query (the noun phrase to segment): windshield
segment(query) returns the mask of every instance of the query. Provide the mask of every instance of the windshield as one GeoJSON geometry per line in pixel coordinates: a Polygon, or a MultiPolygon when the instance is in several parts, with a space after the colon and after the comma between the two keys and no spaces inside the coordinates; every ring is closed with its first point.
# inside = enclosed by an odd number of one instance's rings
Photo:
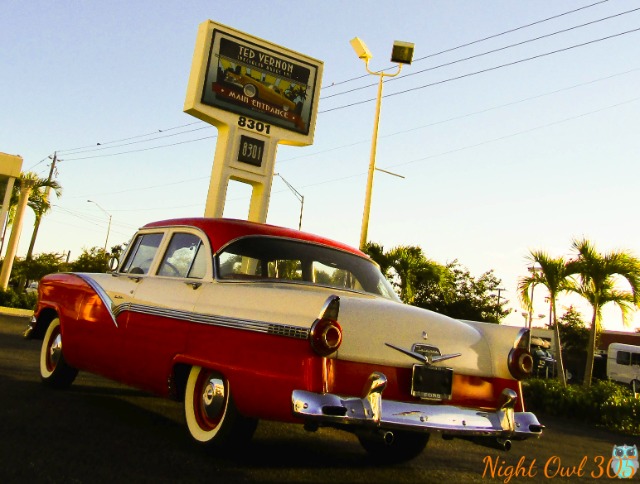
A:
{"type": "Polygon", "coordinates": [[[374,294],[398,301],[398,296],[373,262],[362,257],[325,246],[296,240],[261,236],[251,236],[236,240],[219,253],[217,259],[217,275],[220,280],[273,280],[320,285],[374,294]]]}

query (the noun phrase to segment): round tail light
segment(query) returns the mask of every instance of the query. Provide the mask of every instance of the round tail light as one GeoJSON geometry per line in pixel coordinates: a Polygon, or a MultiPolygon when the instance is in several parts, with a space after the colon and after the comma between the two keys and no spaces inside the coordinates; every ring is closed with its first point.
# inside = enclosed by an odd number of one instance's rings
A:
{"type": "Polygon", "coordinates": [[[311,328],[309,339],[310,339],[310,343],[315,352],[322,356],[328,356],[338,350],[339,347],[342,341],[342,330],[338,322],[332,319],[322,318],[315,321],[311,328]]]}
{"type": "Polygon", "coordinates": [[[510,372],[515,379],[520,380],[529,377],[532,373],[534,365],[534,361],[529,349],[529,331],[527,330],[521,333],[519,338],[515,343],[514,347],[510,352],[508,358],[508,367],[510,372]]]}

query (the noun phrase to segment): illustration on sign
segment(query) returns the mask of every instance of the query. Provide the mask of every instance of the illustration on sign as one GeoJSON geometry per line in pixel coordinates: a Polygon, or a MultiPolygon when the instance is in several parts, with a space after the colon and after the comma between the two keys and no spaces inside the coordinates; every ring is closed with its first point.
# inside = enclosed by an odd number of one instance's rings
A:
{"type": "Polygon", "coordinates": [[[263,47],[259,47],[227,33],[216,30],[213,35],[202,98],[202,103],[238,114],[262,120],[277,126],[304,134],[309,132],[314,90],[317,72],[314,66],[305,64],[284,54],[263,47]]]}

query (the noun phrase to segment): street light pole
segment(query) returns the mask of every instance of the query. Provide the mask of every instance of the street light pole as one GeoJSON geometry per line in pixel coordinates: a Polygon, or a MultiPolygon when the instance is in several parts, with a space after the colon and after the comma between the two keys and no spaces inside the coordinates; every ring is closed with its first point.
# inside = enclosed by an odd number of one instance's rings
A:
{"type": "Polygon", "coordinates": [[[301,230],[301,226],[303,214],[304,202],[304,196],[300,193],[283,177],[278,173],[274,173],[275,176],[279,176],[282,180],[292,192],[301,203],[299,222],[298,230],[301,230]]]}
{"type": "Polygon", "coordinates": [[[378,73],[371,72],[368,67],[368,60],[366,66],[367,72],[379,76],[376,106],[374,121],[371,150],[366,189],[360,239],[360,248],[363,249],[366,245],[368,234],[368,227],[370,215],[372,193],[377,151],[377,144],[379,125],[384,76],[393,77],[399,74],[401,70],[401,65],[398,65],[398,71],[394,74],[386,74],[382,71],[378,73]]]}
{"type": "Polygon", "coordinates": [[[382,71],[373,71],[369,69],[369,61],[373,56],[362,40],[357,37],[350,42],[356,53],[360,59],[364,60],[366,69],[368,73],[379,77],[371,149],[362,222],[360,240],[360,249],[364,249],[367,242],[374,174],[376,167],[376,162],[377,144],[383,87],[384,77],[394,77],[400,74],[403,64],[411,64],[413,54],[414,44],[405,42],[395,41],[393,47],[391,61],[397,63],[397,72],[389,74],[382,71]]]}
{"type": "Polygon", "coordinates": [[[108,226],[105,242],[104,249],[105,255],[107,251],[108,240],[109,238],[112,219],[112,215],[104,209],[96,202],[91,200],[87,200],[88,203],[92,203],[94,204],[109,217],[108,226]]]}

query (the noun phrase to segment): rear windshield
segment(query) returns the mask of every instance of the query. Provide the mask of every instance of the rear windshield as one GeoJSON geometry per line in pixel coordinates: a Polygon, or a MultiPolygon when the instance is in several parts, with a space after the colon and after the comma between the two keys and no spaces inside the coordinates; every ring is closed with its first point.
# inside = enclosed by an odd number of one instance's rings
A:
{"type": "Polygon", "coordinates": [[[250,236],[238,240],[230,244],[217,255],[217,277],[223,280],[249,280],[258,281],[273,280],[325,286],[374,294],[390,299],[398,300],[397,295],[374,263],[369,260],[347,252],[316,244],[288,239],[260,236],[250,236]]]}

